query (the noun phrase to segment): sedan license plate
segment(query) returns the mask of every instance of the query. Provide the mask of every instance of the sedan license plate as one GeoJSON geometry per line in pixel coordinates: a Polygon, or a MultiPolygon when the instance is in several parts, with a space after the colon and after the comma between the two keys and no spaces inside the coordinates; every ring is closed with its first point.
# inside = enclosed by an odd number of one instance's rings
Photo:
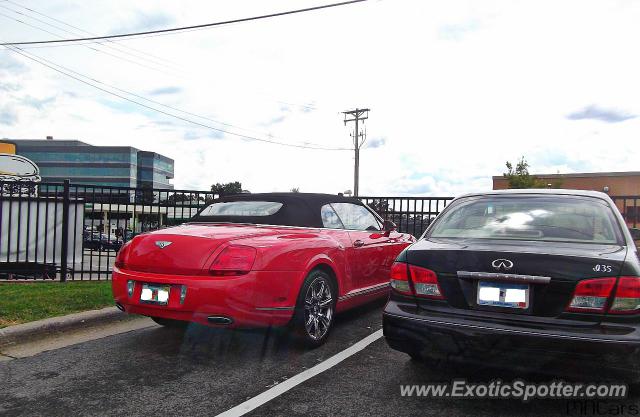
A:
{"type": "Polygon", "coordinates": [[[502,283],[478,281],[477,303],[478,305],[502,307],[521,309],[526,309],[529,305],[529,284],[502,283]]]}
{"type": "Polygon", "coordinates": [[[146,303],[162,305],[167,305],[168,303],[170,291],[170,285],[163,285],[143,284],[140,299],[141,303],[146,303]]]}

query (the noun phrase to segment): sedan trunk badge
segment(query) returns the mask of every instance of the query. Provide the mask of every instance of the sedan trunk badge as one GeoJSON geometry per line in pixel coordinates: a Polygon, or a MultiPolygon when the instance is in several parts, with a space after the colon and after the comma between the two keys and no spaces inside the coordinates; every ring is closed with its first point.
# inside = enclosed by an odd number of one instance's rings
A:
{"type": "Polygon", "coordinates": [[[508,270],[512,269],[513,265],[513,262],[507,259],[497,259],[492,262],[491,266],[498,270],[508,270]]]}
{"type": "Polygon", "coordinates": [[[155,241],[155,245],[162,249],[172,244],[172,242],[170,241],[155,241]]]}

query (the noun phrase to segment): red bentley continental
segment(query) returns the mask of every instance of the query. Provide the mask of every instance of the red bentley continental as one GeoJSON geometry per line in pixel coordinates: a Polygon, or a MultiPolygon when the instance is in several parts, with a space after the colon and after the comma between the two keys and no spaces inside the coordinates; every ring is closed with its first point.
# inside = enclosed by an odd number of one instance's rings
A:
{"type": "Polygon", "coordinates": [[[160,325],[175,325],[186,322],[196,322],[213,326],[240,327],[282,326],[290,325],[306,344],[316,347],[326,341],[336,313],[388,295],[390,268],[399,252],[415,240],[411,235],[396,232],[394,223],[384,221],[358,199],[333,195],[296,193],[238,194],[216,200],[186,224],[136,236],[122,247],[117,256],[113,272],[112,287],[116,305],[125,312],[149,316],[160,325]]]}

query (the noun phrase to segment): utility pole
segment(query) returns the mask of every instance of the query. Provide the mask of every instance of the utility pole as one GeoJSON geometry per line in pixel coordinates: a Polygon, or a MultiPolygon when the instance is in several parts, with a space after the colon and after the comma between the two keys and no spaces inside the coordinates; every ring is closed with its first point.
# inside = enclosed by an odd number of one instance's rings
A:
{"type": "Polygon", "coordinates": [[[360,109],[356,108],[355,110],[343,112],[344,116],[344,121],[345,127],[348,122],[355,122],[355,129],[352,135],[353,139],[355,155],[354,170],[354,188],[353,193],[356,198],[359,194],[359,154],[360,148],[364,142],[365,138],[364,134],[359,131],[359,121],[368,119],[368,113],[371,109],[360,109]]]}

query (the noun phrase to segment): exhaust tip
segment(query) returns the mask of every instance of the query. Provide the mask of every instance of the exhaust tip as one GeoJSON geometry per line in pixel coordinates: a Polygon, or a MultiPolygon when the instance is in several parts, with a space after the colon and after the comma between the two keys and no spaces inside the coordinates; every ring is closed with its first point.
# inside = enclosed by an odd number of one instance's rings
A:
{"type": "Polygon", "coordinates": [[[125,311],[124,306],[120,303],[116,302],[118,303],[115,303],[116,307],[121,311],[123,312],[125,311]]]}
{"type": "Polygon", "coordinates": [[[221,325],[228,325],[233,323],[233,321],[231,318],[222,316],[209,316],[207,319],[209,323],[221,325]]]}

